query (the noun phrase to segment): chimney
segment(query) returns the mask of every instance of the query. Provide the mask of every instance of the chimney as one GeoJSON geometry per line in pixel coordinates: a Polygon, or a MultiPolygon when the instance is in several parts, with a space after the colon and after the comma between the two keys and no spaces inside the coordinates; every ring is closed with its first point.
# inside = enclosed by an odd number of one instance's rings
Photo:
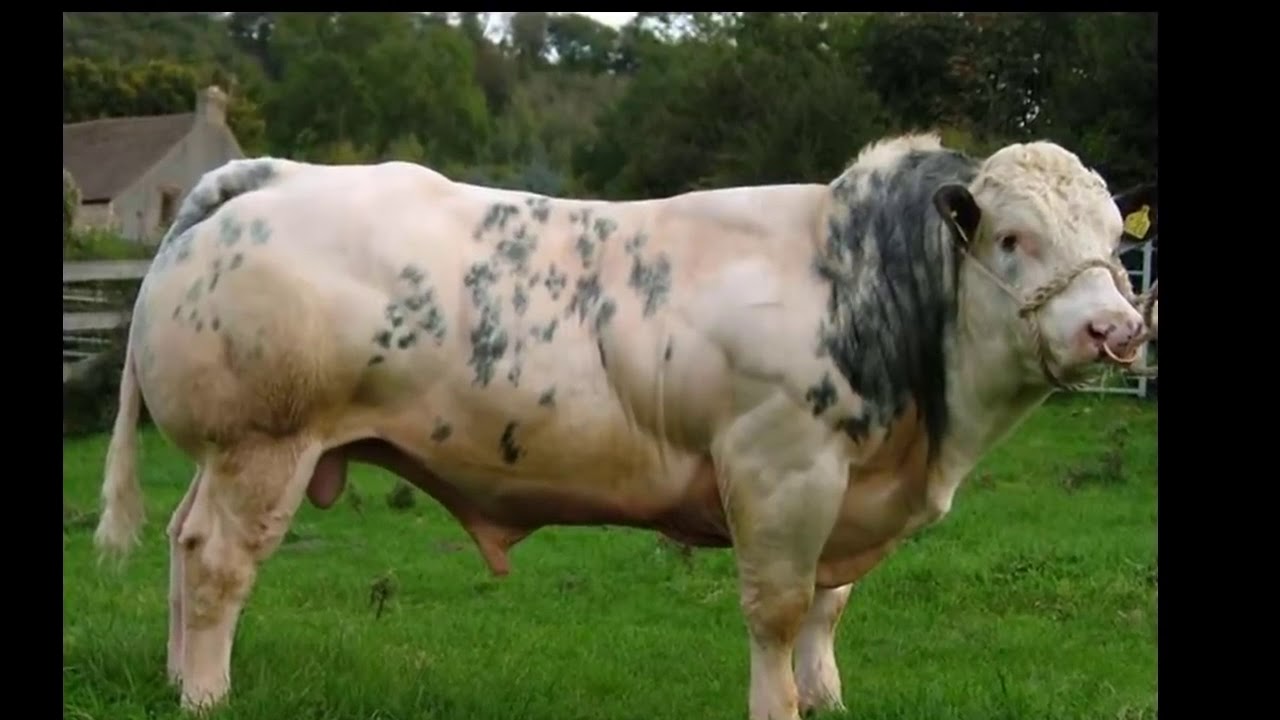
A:
{"type": "Polygon", "coordinates": [[[228,99],[226,93],[215,85],[212,85],[197,94],[196,109],[196,121],[214,125],[226,125],[226,111],[228,99]]]}

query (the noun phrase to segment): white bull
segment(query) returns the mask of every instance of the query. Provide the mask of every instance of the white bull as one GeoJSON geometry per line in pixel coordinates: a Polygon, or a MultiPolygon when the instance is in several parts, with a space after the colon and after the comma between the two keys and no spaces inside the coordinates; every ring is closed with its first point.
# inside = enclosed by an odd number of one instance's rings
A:
{"type": "Polygon", "coordinates": [[[125,551],[136,542],[143,507],[135,470],[135,424],[142,399],[165,436],[197,464],[196,475],[170,522],[171,559],[169,669],[187,709],[214,703],[229,692],[233,630],[258,568],[278,545],[305,495],[322,508],[336,501],[350,460],[388,468],[433,496],[465,527],[494,574],[506,574],[508,549],[540,527],[559,524],[616,524],[650,528],[694,545],[733,548],[750,644],[749,715],[754,720],[795,719],[802,710],[843,705],[832,637],[852,586],[908,534],[948,513],[957,486],[979,459],[1052,391],[1109,358],[1130,356],[1145,330],[1113,265],[1127,214],[1147,221],[1132,242],[1154,235],[1154,185],[1117,196],[1074,155],[1051,143],[1014,144],[980,161],[943,148],[934,135],[912,135],[870,145],[833,183],[736,187],[631,203],[562,199],[464,184],[410,163],[328,167],[267,158],[232,162],[206,175],[185,202],[142,285],[136,305],[103,489],[105,508],[95,537],[101,550],[125,551]]]}

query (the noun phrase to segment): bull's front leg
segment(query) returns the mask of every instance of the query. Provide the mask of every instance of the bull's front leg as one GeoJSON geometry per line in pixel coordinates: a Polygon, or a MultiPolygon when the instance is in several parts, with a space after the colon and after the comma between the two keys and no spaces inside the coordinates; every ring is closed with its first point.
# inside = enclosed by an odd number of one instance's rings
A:
{"type": "Polygon", "coordinates": [[[799,633],[795,649],[795,670],[801,712],[845,710],[842,696],[842,686],[835,655],[835,633],[854,585],[848,584],[837,588],[818,589],[799,633]]]}
{"type": "Polygon", "coordinates": [[[795,669],[802,711],[836,711],[844,709],[841,682],[835,655],[835,634],[854,585],[884,559],[896,545],[896,541],[891,541],[844,560],[840,564],[827,568],[828,572],[834,570],[836,576],[849,582],[838,587],[818,589],[799,634],[795,650],[795,669]]]}
{"type": "Polygon", "coordinates": [[[753,720],[798,720],[800,706],[792,663],[793,652],[814,598],[817,561],[835,520],[847,477],[847,465],[823,428],[801,419],[774,416],[775,422],[750,422],[750,417],[738,421],[717,444],[720,486],[737,562],[741,605],[749,632],[750,666],[749,717],[753,720]]]}

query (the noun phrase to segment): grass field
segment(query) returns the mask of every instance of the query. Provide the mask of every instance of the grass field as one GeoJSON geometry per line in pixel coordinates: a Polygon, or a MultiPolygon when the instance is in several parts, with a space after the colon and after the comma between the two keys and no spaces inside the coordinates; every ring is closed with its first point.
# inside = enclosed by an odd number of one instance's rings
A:
{"type": "MultiPolygon", "coordinates": [[[[619,529],[567,528],[542,530],[512,551],[513,573],[502,581],[491,578],[463,532],[438,506],[416,490],[411,508],[391,507],[392,477],[361,467],[353,475],[356,492],[327,512],[304,506],[284,547],[265,565],[241,621],[232,663],[233,700],[214,717],[260,720],[565,720],[592,718],[614,720],[745,719],[748,649],[728,551],[696,551],[689,558],[646,532],[619,529]],[[370,598],[374,587],[390,589],[381,610],[370,598]]],[[[837,651],[851,720],[1153,719],[1156,663],[1156,404],[1118,398],[1076,396],[1049,403],[973,473],[948,518],[899,550],[857,587],[839,630],[837,651]]],[[[142,478],[149,512],[144,541],[121,573],[97,567],[91,543],[106,437],[64,443],[64,718],[107,720],[179,717],[176,692],[164,680],[168,579],[164,525],[191,478],[191,466],[149,430],[142,437],[142,478]]]]}

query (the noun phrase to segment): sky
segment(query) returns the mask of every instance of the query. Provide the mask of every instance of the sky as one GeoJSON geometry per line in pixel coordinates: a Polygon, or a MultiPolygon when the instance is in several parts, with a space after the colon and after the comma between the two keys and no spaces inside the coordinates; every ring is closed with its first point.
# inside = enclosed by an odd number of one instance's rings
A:
{"type": "Polygon", "coordinates": [[[580,12],[580,14],[590,17],[602,23],[610,26],[616,28],[620,27],[636,15],[636,12],[580,12]]]}
{"type": "Polygon", "coordinates": [[[619,28],[637,14],[634,12],[580,12],[579,14],[593,18],[597,21],[615,28],[619,28]]]}
{"type": "MultiPolygon", "coordinates": [[[[586,16],[611,27],[617,29],[633,18],[638,13],[634,12],[579,12],[578,14],[586,16]]],[[[491,40],[496,40],[505,33],[505,23],[513,13],[503,13],[496,12],[490,13],[485,33],[491,40]]],[[[562,14],[560,13],[548,13],[552,14],[562,14]]]]}

